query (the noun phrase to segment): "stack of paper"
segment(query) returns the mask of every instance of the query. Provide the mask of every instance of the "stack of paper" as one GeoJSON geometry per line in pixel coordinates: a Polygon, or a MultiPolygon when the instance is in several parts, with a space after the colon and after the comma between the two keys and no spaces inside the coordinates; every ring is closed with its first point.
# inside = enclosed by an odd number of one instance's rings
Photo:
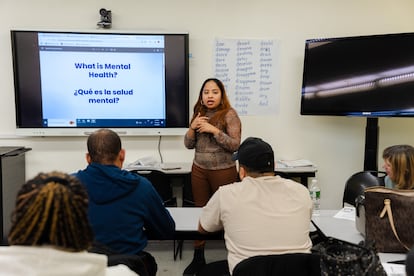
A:
{"type": "Polygon", "coordinates": [[[392,276],[406,276],[405,265],[397,264],[385,263],[383,262],[382,264],[387,275],[392,276]]]}
{"type": "Polygon", "coordinates": [[[150,170],[160,168],[161,164],[154,158],[156,157],[149,156],[145,156],[147,157],[143,157],[131,163],[129,163],[125,162],[123,169],[128,170],[143,170],[148,169],[150,170]]]}
{"type": "Polygon", "coordinates": [[[355,207],[348,206],[343,208],[333,216],[336,218],[343,219],[345,219],[355,221],[355,216],[356,210],[355,212],[355,207]]]}

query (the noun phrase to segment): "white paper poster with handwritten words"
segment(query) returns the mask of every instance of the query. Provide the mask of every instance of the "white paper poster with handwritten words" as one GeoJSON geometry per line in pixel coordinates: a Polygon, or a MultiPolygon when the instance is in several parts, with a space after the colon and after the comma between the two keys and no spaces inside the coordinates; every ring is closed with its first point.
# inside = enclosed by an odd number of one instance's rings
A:
{"type": "Polygon", "coordinates": [[[256,115],[271,115],[278,113],[278,88],[279,88],[277,60],[278,44],[277,40],[265,39],[216,39],[214,47],[214,75],[224,83],[231,104],[241,116],[256,115]]]}

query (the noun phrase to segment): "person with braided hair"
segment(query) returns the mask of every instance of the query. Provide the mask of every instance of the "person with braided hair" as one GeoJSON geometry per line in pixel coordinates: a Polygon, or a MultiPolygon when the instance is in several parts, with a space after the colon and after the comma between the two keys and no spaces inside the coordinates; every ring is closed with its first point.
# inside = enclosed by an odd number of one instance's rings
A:
{"type": "Polygon", "coordinates": [[[0,246],[0,275],[74,275],[78,276],[101,275],[121,275],[128,276],[137,275],[124,265],[107,267],[108,260],[105,255],[91,253],[87,251],[92,245],[94,237],[88,218],[88,198],[87,191],[78,179],[65,173],[55,171],[48,173],[40,173],[22,186],[17,195],[16,204],[12,216],[12,223],[8,238],[9,246],[0,246]]]}

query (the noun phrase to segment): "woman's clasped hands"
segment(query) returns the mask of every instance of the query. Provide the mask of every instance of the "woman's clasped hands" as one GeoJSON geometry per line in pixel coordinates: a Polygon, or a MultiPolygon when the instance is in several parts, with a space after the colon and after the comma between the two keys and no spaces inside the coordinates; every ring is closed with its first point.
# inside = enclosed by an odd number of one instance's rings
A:
{"type": "Polygon", "coordinates": [[[202,133],[216,133],[214,132],[218,129],[217,128],[209,123],[209,118],[206,116],[202,116],[199,112],[196,117],[191,124],[190,128],[197,132],[202,133]]]}

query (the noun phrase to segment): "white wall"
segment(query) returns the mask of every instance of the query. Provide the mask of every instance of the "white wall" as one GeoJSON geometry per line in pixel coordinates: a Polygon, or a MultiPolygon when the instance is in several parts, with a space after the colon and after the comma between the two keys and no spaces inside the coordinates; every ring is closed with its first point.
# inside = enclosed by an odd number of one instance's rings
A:
{"type": "MultiPolygon", "coordinates": [[[[276,157],[285,159],[304,158],[314,161],[318,166],[318,175],[322,191],[322,208],[340,208],[344,183],[351,174],[363,168],[363,157],[365,129],[365,118],[324,117],[299,116],[299,109],[304,47],[305,38],[361,35],[403,32],[412,32],[414,25],[414,2],[409,0],[349,0],[345,1],[331,0],[211,0],[207,1],[193,0],[117,0],[70,0],[0,0],[0,40],[0,146],[19,145],[33,148],[27,155],[26,177],[33,177],[38,171],[60,170],[71,172],[87,165],[84,159],[86,137],[36,138],[18,138],[14,136],[15,123],[11,51],[9,30],[15,28],[67,29],[88,30],[95,29],[101,7],[112,10],[113,30],[132,31],[185,31],[190,33],[190,51],[193,57],[190,62],[191,108],[196,98],[202,81],[212,75],[212,45],[215,38],[272,38],[280,41],[280,110],[277,115],[264,117],[242,117],[243,129],[243,138],[250,136],[260,136],[273,145],[276,157]]],[[[405,143],[414,144],[414,119],[380,119],[380,151],[389,144],[405,143]]],[[[152,155],[157,157],[158,137],[123,137],[124,146],[127,150],[127,160],[131,161],[141,156],[152,155]]],[[[162,137],[161,150],[165,162],[184,161],[192,162],[193,152],[185,149],[181,137],[162,137]]],[[[383,165],[380,157],[379,166],[383,165]]]]}

